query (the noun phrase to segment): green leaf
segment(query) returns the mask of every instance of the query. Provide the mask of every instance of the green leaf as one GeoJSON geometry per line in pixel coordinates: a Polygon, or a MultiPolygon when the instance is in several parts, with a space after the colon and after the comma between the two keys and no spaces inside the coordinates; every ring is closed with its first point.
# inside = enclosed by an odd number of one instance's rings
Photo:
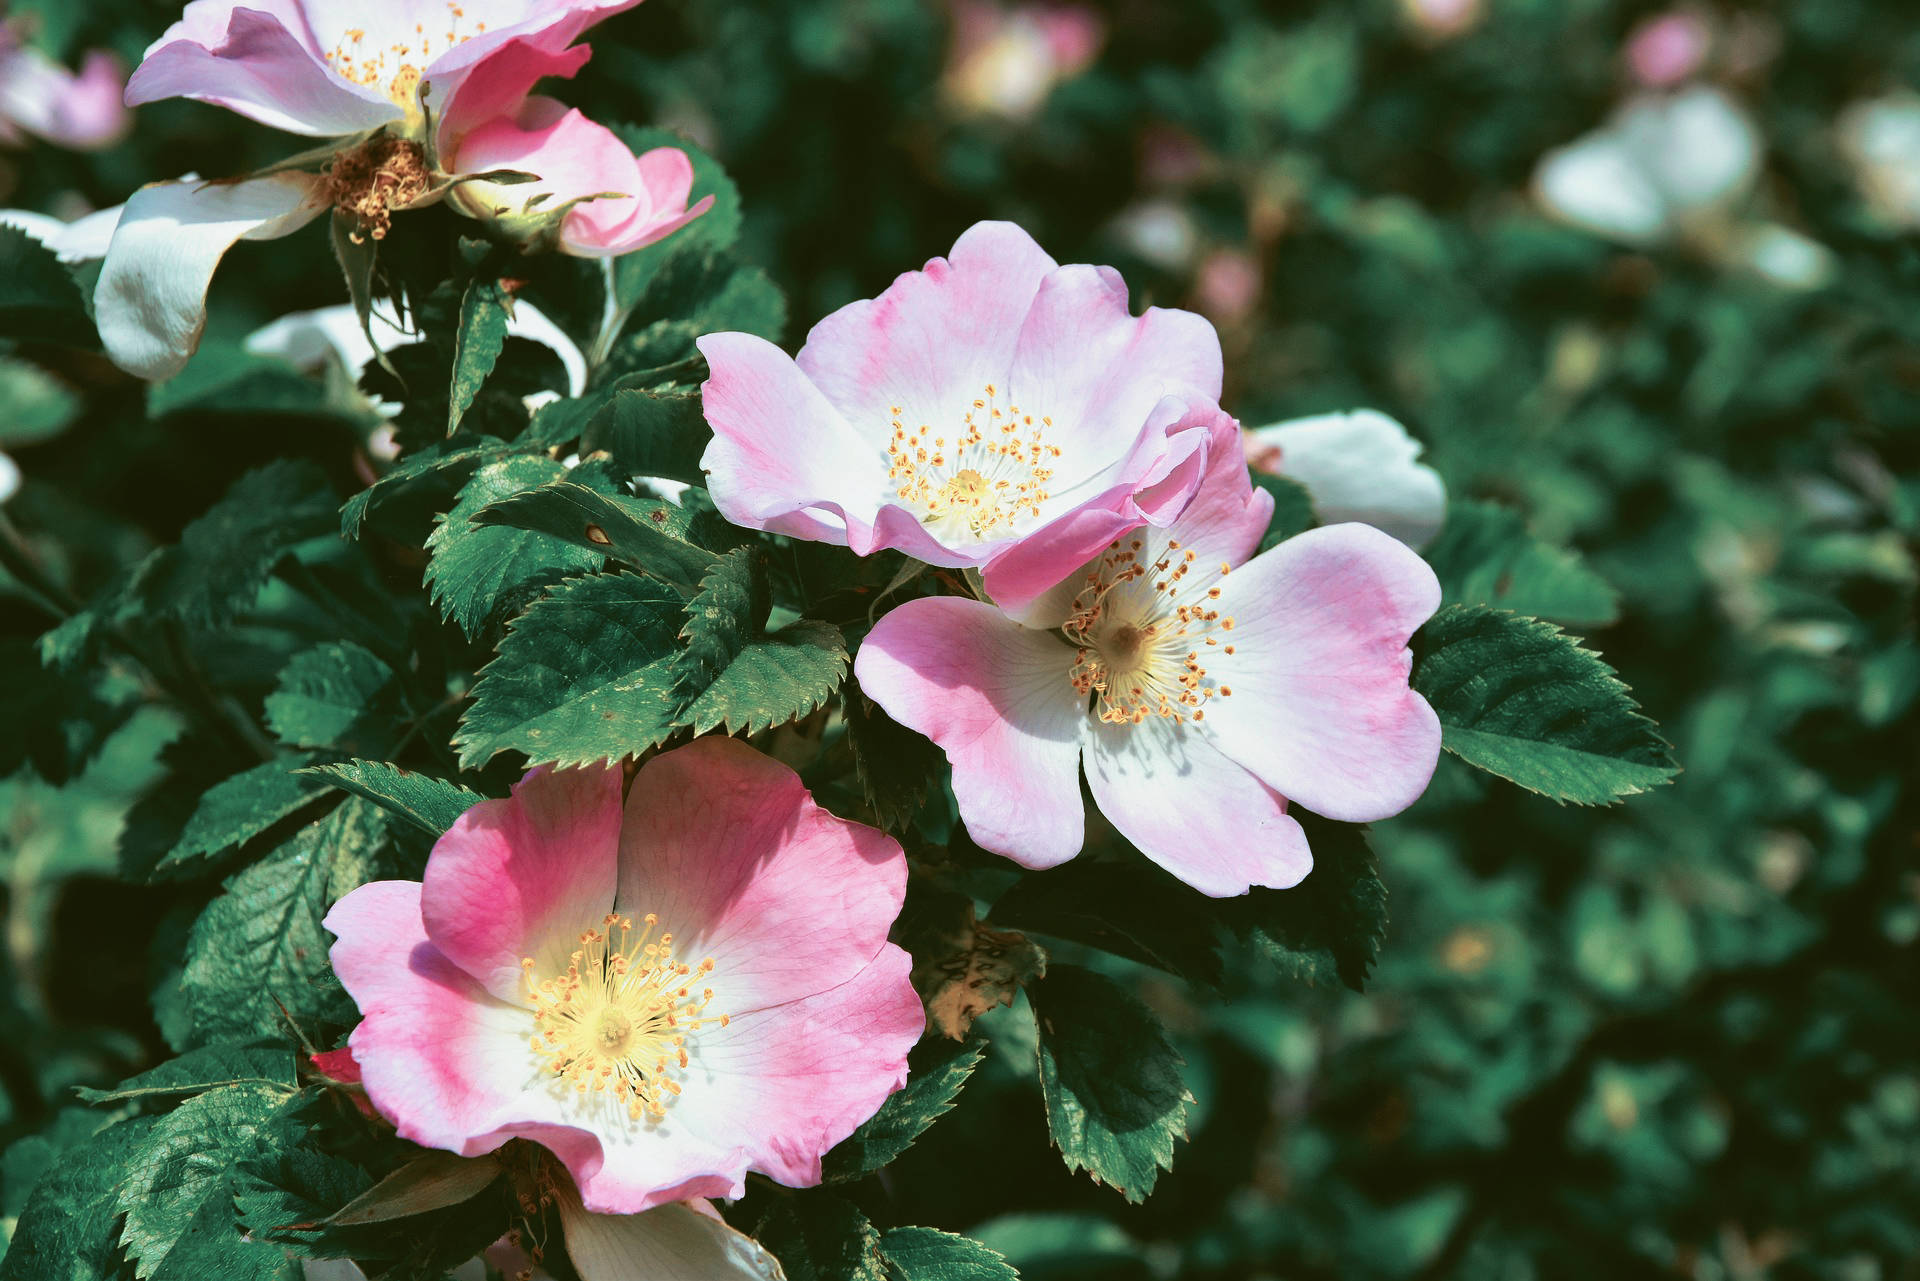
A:
{"type": "Polygon", "coordinates": [[[1039,1030],[1039,1073],[1051,1136],[1070,1170],[1087,1170],[1097,1182],[1110,1184],[1132,1203],[1144,1200],[1163,1169],[1170,1169],[1176,1140],[1185,1137],[1187,1105],[1192,1101],[1179,1073],[1182,1062],[1153,1013],[1128,991],[1103,976],[1076,966],[1060,965],[1027,989],[1039,1030]]]}
{"type": "Polygon", "coordinates": [[[258,1241],[298,1247],[299,1253],[332,1253],[324,1247],[313,1249],[335,1235],[321,1223],[337,1207],[347,1203],[368,1189],[371,1177],[353,1161],[307,1146],[270,1144],[238,1163],[234,1174],[234,1201],[240,1225],[258,1241]]]}
{"type": "Polygon", "coordinates": [[[56,436],[66,428],[79,413],[81,402],[64,384],[29,362],[9,357],[0,359],[0,449],[15,449],[41,443],[56,436]]]}
{"type": "Polygon", "coordinates": [[[1359,992],[1380,951],[1387,926],[1387,897],[1362,827],[1324,820],[1296,809],[1292,812],[1306,829],[1314,867],[1302,882],[1287,890],[1256,888],[1243,897],[1220,902],[1221,917],[1287,977],[1313,984],[1342,983],[1359,992]]]}
{"type": "Polygon", "coordinates": [[[878,704],[867,698],[854,682],[847,683],[842,698],[843,722],[859,780],[878,825],[891,832],[907,829],[947,762],[943,751],[924,737],[893,721],[878,704]]]}
{"type": "Polygon", "coordinates": [[[1668,746],[1608,665],[1552,624],[1480,606],[1454,606],[1444,608],[1414,636],[1412,686],[1431,703],[1442,723],[1444,747],[1473,765],[1557,801],[1588,805],[1606,804],[1667,782],[1678,772],[1668,746]]]}
{"type": "Polygon", "coordinates": [[[691,595],[720,558],[714,553],[666,532],[673,518],[668,505],[624,496],[605,494],[570,479],[562,479],[491,503],[472,517],[475,525],[529,530],[611,556],[680,589],[682,595],[691,595]]]}
{"type": "Polygon", "coordinates": [[[826,1182],[842,1182],[864,1177],[894,1160],[937,1120],[954,1106],[961,1088],[982,1059],[986,1042],[977,1038],[964,1044],[940,1039],[924,1040],[913,1052],[907,1085],[887,1098],[878,1111],[845,1140],[829,1151],[822,1162],[826,1182]]]}
{"type": "Polygon", "coordinates": [[[759,631],[771,605],[759,548],[748,546],[729,551],[702,581],[699,592],[687,605],[687,621],[681,635],[687,649],[674,662],[675,689],[685,702],[676,723],[702,734],[722,725],[727,733],[754,733],[808,714],[826,702],[838,687],[848,662],[844,638],[836,626],[803,619],[768,635],[759,631]]]}
{"type": "Polygon", "coordinates": [[[730,249],[739,236],[742,222],[741,198],[737,187],[717,161],[686,137],[660,127],[616,126],[615,131],[636,155],[660,147],[674,147],[686,153],[693,166],[693,182],[688,201],[689,208],[711,195],[715,204],[691,223],[664,240],[619,258],[614,265],[615,294],[624,308],[644,295],[650,281],[664,263],[677,256],[703,257],[710,253],[730,249]]]}
{"type": "Polygon", "coordinates": [[[232,1085],[282,1088],[285,1094],[293,1094],[296,1078],[293,1054],[283,1046],[219,1044],[203,1046],[122,1081],[111,1090],[79,1088],[74,1092],[84,1101],[95,1104],[131,1100],[145,1100],[197,1094],[232,1085]]]}
{"type": "Polygon", "coordinates": [[[0,338],[98,348],[97,334],[75,280],[52,251],[15,226],[0,224],[0,338]]]}
{"type": "Polygon", "coordinates": [[[901,1227],[888,1230],[882,1235],[879,1248],[887,1263],[889,1281],[1017,1281],[1018,1273],[1002,1256],[983,1244],[970,1238],[925,1227],[901,1227]]]}
{"type": "Polygon", "coordinates": [[[1424,555],[1441,580],[1447,604],[1482,604],[1580,627],[1604,627],[1617,620],[1619,609],[1618,595],[1609,583],[1585,565],[1574,552],[1547,544],[1530,534],[1520,513],[1492,504],[1457,500],[1449,506],[1444,527],[1424,555]]]}
{"type": "Polygon", "coordinates": [[[333,1226],[356,1226],[414,1216],[460,1204],[478,1195],[502,1175],[503,1167],[490,1156],[470,1158],[443,1151],[428,1151],[397,1169],[333,1212],[326,1221],[333,1226]]]}
{"type": "Polygon", "coordinates": [[[308,776],[329,783],[384,808],[436,838],[443,834],[461,814],[485,798],[465,787],[379,762],[355,760],[348,762],[314,766],[302,772],[308,776]]]}
{"type": "Polygon", "coordinates": [[[181,983],[191,1005],[196,1029],[203,1041],[285,1035],[287,1018],[312,1017],[323,1001],[322,982],[331,979],[326,957],[332,938],[320,923],[334,900],[366,879],[384,825],[380,811],[371,804],[351,799],[323,819],[302,830],[270,856],[238,873],[203,911],[191,930],[181,983]]]}
{"type": "Polygon", "coordinates": [[[449,436],[455,431],[497,362],[506,341],[509,320],[507,302],[496,280],[474,280],[463,293],[454,342],[446,429],[449,436]]]}
{"type": "Polygon", "coordinates": [[[566,581],[519,616],[500,644],[496,658],[482,670],[454,741],[465,767],[476,767],[503,750],[518,749],[534,761],[572,765],[628,755],[657,744],[672,732],[678,704],[670,674],[683,615],[679,594],[661,582],[633,574],[613,572],[566,581]]]}
{"type": "Polygon", "coordinates": [[[625,474],[660,477],[702,486],[707,483],[700,462],[712,434],[703,414],[701,397],[695,392],[668,393],[625,387],[617,392],[587,420],[580,437],[581,452],[607,451],[625,474]]]}
{"type": "Polygon", "coordinates": [[[1210,901],[1157,869],[1080,861],[1047,871],[1026,873],[996,901],[989,915],[996,925],[1071,940],[1156,967],[1195,983],[1217,985],[1222,970],[1210,901]]]}
{"type": "Polygon", "coordinates": [[[10,1243],[0,1266],[0,1281],[111,1281],[124,1275],[119,1238],[119,1212],[115,1202],[117,1186],[128,1173],[130,1157],[144,1144],[158,1118],[137,1117],[108,1126],[77,1147],[62,1153],[37,1182],[12,1230],[10,1243]]]}
{"type": "Polygon", "coordinates": [[[195,1229],[203,1236],[211,1225],[196,1222],[207,1209],[231,1231],[232,1252],[269,1247],[243,1245],[229,1193],[235,1164],[252,1154],[260,1135],[291,1097],[285,1090],[238,1084],[198,1095],[159,1119],[130,1159],[117,1197],[119,1210],[127,1217],[120,1237],[139,1277],[153,1277],[185,1234],[195,1229]]]}
{"type": "Polygon", "coordinates": [[[1270,494],[1274,500],[1274,511],[1267,530],[1261,541],[1259,550],[1264,551],[1319,524],[1309,490],[1298,481],[1288,477],[1253,470],[1250,475],[1254,485],[1270,494]]]}
{"type": "Polygon", "coordinates": [[[275,691],[265,699],[266,721],[277,737],[286,746],[348,750],[371,747],[381,730],[391,725],[397,708],[398,692],[395,673],[384,660],[353,641],[324,643],[297,654],[281,671],[275,691]]]}
{"type": "Polygon", "coordinates": [[[347,538],[358,538],[368,517],[391,507],[409,508],[448,497],[482,464],[498,458],[539,452],[489,437],[479,438],[459,438],[439,441],[407,456],[369,487],[355,494],[340,509],[340,533],[347,538]]]}
{"type": "Polygon", "coordinates": [[[292,760],[267,762],[230,777],[202,794],[180,837],[160,861],[159,868],[176,866],[219,852],[257,837],[326,792],[325,785],[295,772],[311,757],[292,760]]]}
{"type": "Polygon", "coordinates": [[[811,1191],[782,1198],[757,1225],[753,1235],[781,1262],[789,1281],[886,1281],[879,1253],[880,1234],[857,1208],[829,1192],[811,1191]]]}
{"type": "Polygon", "coordinates": [[[786,299],[762,270],[720,254],[688,251],[670,256],[648,279],[643,293],[631,304],[630,315],[640,326],[630,329],[614,344],[600,373],[600,382],[631,374],[653,381],[698,382],[699,358],[695,338],[716,331],[742,331],[777,341],[786,323],[786,299]]]}
{"type": "MultiPolygon", "coordinates": [[[[496,614],[504,612],[502,599],[513,587],[541,586],[573,573],[599,568],[604,558],[595,549],[544,533],[491,521],[472,522],[492,504],[539,488],[569,474],[561,464],[542,455],[504,457],[481,466],[462,488],[457,503],[438,523],[425,544],[432,556],[425,577],[434,603],[471,638],[476,637],[496,614]]],[[[569,486],[595,492],[570,480],[569,486]]]]}

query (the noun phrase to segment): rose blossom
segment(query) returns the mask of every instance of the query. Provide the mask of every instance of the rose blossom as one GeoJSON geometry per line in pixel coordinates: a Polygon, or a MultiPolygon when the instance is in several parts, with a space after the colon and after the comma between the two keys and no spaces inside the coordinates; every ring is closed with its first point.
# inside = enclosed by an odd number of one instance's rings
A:
{"type": "Polygon", "coordinates": [[[911,959],[885,938],[905,895],[906,865],[899,845],[882,833],[820,811],[794,772],[732,739],[706,738],[648,761],[623,807],[619,767],[532,772],[506,800],[482,801],[436,843],[422,882],[378,881],[348,893],[328,915],[334,969],[365,1017],[349,1039],[368,1097],[408,1140],[473,1156],[519,1136],[545,1145],[570,1169],[588,1211],[628,1214],[694,1196],[741,1196],[749,1168],[793,1187],[819,1183],[822,1154],[854,1131],[905,1078],[907,1052],[922,1030],[925,1015],[907,977],[911,959]]]}
{"type": "Polygon", "coordinates": [[[1034,869],[1065,862],[1083,846],[1082,767],[1100,812],[1148,857],[1209,896],[1235,895],[1254,885],[1290,887],[1307,874],[1312,857],[1288,801],[1339,821],[1372,821],[1400,812],[1422,793],[1437,763],[1441,727],[1431,707],[1408,687],[1408,639],[1441,601],[1436,576],[1407,546],[1366,525],[1315,528],[1253,557],[1271,516],[1272,498],[1252,487],[1229,426],[1193,503],[1167,528],[1144,527],[1118,538],[1035,606],[1024,626],[988,603],[951,596],[914,599],[883,616],[857,652],[855,671],[862,690],[893,717],[946,749],[961,816],[978,844],[1034,869]]]}
{"type": "Polygon", "coordinates": [[[546,240],[571,253],[617,253],[661,237],[705,209],[685,209],[692,169],[685,155],[665,148],[636,159],[609,133],[569,112],[561,129],[549,118],[556,105],[527,95],[537,80],[575,75],[591,51],[571,43],[587,26],[640,0],[460,0],[389,0],[378,5],[289,0],[259,8],[231,0],[196,0],[148,52],[128,84],[127,103],[135,105],[178,96],[214,103],[280,130],[334,140],[281,169],[228,181],[156,183],[130,198],[96,285],[96,314],[104,346],[118,365],[144,378],[162,378],[178,371],[196,347],[205,321],[206,292],[220,259],[240,239],[280,239],[333,209],[348,217],[356,239],[383,239],[394,213],[439,201],[471,173],[448,168],[456,160],[511,155],[516,168],[540,178],[516,199],[460,203],[463,213],[488,218],[496,208],[526,216],[525,201],[538,192],[549,196],[548,209],[513,225],[523,241],[546,240]],[[613,211],[587,217],[583,203],[604,196],[613,211]]]}
{"type": "Polygon", "coordinates": [[[718,333],[697,340],[711,368],[703,403],[715,435],[702,461],[715,505],[733,524],[849,546],[860,556],[891,547],[935,566],[981,568],[988,593],[1017,612],[1118,535],[1144,522],[1166,524],[1185,506],[1203,469],[1210,428],[1228,420],[1216,403],[1223,375],[1219,342],[1210,324],[1190,312],[1153,308],[1133,317],[1124,283],[1111,268],[1059,265],[1011,223],[985,222],[962,234],[951,253],[899,278],[877,298],[848,305],[816,324],[796,359],[752,334],[718,333]]]}
{"type": "Polygon", "coordinates": [[[1306,417],[1246,430],[1243,437],[1248,465],[1255,470],[1296,479],[1309,491],[1317,516],[1324,525],[1356,521],[1374,526],[1419,550],[1438,533],[1445,514],[1445,485],[1438,473],[1418,460],[1422,448],[1396,420],[1371,409],[1306,417]]]}

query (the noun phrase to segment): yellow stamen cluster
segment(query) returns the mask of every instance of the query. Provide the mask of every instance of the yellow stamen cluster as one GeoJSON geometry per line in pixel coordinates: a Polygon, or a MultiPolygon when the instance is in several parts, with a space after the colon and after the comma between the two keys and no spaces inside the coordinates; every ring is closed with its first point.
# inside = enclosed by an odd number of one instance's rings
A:
{"type": "Polygon", "coordinates": [[[1087,574],[1062,630],[1076,648],[1076,661],[1070,673],[1076,691],[1093,698],[1100,721],[1116,724],[1141,724],[1150,716],[1201,721],[1208,701],[1233,693],[1202,662],[1217,662],[1209,650],[1232,656],[1235,646],[1223,645],[1216,632],[1231,631],[1235,620],[1214,606],[1222,594],[1217,582],[1232,569],[1223,561],[1213,575],[1197,567],[1197,553],[1170,539],[1163,554],[1149,559],[1143,538],[1113,542],[1087,574]]]}
{"type": "Polygon", "coordinates": [[[326,197],[333,206],[353,216],[359,224],[352,238],[359,244],[367,238],[382,240],[390,231],[392,210],[412,205],[430,191],[432,179],[423,148],[417,143],[399,138],[377,137],[351,150],[335,155],[325,173],[326,197]]]}
{"type": "Polygon", "coordinates": [[[462,6],[449,0],[449,22],[444,32],[430,32],[424,23],[415,24],[411,38],[393,42],[383,47],[369,45],[364,28],[348,28],[338,43],[323,55],[326,64],[348,81],[370,88],[384,87],[389,98],[403,107],[412,108],[422,74],[422,66],[486,30],[486,22],[478,22],[472,31],[461,33],[460,28],[465,16],[462,6]],[[435,50],[436,36],[440,36],[440,49],[435,50]]]}
{"type": "Polygon", "coordinates": [[[1054,425],[1050,417],[1031,415],[1016,405],[998,406],[996,386],[989,384],[964,412],[959,430],[951,437],[933,434],[932,426],[906,427],[901,406],[891,407],[891,436],[888,444],[889,478],[899,499],[920,510],[927,525],[953,524],[977,539],[1007,533],[1021,518],[1037,518],[1049,495],[1047,486],[1062,450],[1045,442],[1044,433],[1054,425]]]}
{"type": "Polygon", "coordinates": [[[653,936],[659,918],[650,912],[636,935],[631,918],[610,912],[598,927],[584,930],[563,974],[536,980],[534,959],[521,960],[536,1029],[530,1043],[552,1073],[571,1082],[576,1092],[609,1094],[624,1104],[630,1120],[664,1117],[668,1102],[683,1091],[674,1074],[688,1068],[688,1036],[710,1022],[726,1026],[730,1017],[704,1013],[715,994],[711,987],[699,986],[715,967],[711,957],[694,966],[673,958],[671,932],[653,936]]]}

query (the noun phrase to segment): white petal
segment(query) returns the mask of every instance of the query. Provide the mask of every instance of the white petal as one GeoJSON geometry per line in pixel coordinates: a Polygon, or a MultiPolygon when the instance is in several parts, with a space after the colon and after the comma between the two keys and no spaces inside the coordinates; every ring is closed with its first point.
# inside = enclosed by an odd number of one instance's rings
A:
{"type": "Polygon", "coordinates": [[[1838,271],[1838,262],[1831,249],[1779,223],[1762,223],[1749,228],[1739,240],[1738,251],[1748,266],[1763,278],[1784,288],[1800,290],[1818,289],[1829,283],[1838,271]]]}
{"type": "Polygon", "coordinates": [[[605,1215],[586,1212],[571,1188],[565,1188],[557,1197],[568,1256],[583,1281],[730,1281],[785,1281],[780,1264],[751,1238],[731,1228],[701,1202],[674,1203],[633,1215],[605,1215]]]}
{"type": "Polygon", "coordinates": [[[0,503],[4,503],[19,490],[21,482],[21,474],[17,464],[6,453],[0,453],[0,503]]]}
{"type": "Polygon", "coordinates": [[[1549,212],[1588,231],[1631,244],[1651,243],[1662,237],[1668,229],[1669,211],[1665,195],[1620,133],[1602,129],[1543,156],[1534,176],[1535,195],[1549,212]]]}
{"type": "Polygon", "coordinates": [[[318,216],[324,208],[315,193],[318,180],[312,175],[289,173],[229,184],[162,183],[143,188],[129,201],[112,238],[95,295],[96,321],[109,356],[124,369],[148,380],[176,374],[197,347],[205,324],[207,290],[220,259],[240,239],[273,239],[290,233],[318,216]]]}
{"type": "Polygon", "coordinates": [[[1732,99],[1717,89],[1701,85],[1667,99],[1647,100],[1628,107],[1619,124],[1672,207],[1686,211],[1706,209],[1734,201],[1749,190],[1758,174],[1762,143],[1756,127],[1732,99]]]}
{"type": "Polygon", "coordinates": [[[1356,521],[1372,525],[1418,550],[1438,532],[1445,512],[1445,486],[1437,472],[1418,461],[1421,447],[1398,421],[1371,409],[1301,418],[1248,431],[1255,445],[1278,451],[1276,471],[1303,484],[1311,494],[1320,523],[1328,525],[1356,521]]]}

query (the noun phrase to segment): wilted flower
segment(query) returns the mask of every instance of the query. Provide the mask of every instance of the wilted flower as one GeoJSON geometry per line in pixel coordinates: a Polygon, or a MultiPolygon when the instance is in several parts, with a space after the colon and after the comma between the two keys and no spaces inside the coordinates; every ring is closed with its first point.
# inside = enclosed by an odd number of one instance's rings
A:
{"type": "Polygon", "coordinates": [[[950,256],[900,276],[879,298],[850,304],[817,323],[795,359],[764,339],[741,333],[711,334],[697,341],[711,368],[703,405],[715,435],[703,459],[715,505],[734,524],[849,546],[860,555],[891,547],[933,565],[982,568],[988,593],[1017,612],[1121,533],[1145,521],[1164,525],[1184,507],[1202,473],[1210,428],[1228,419],[1216,404],[1223,366],[1212,325],[1190,312],[1152,308],[1136,319],[1129,311],[1125,284],[1111,268],[1057,265],[1017,225],[982,222],[961,236],[950,256]]]}
{"type": "Polygon", "coordinates": [[[1244,432],[1247,463],[1255,470],[1286,476],[1300,482],[1310,493],[1317,516],[1323,524],[1358,522],[1372,525],[1419,550],[1437,534],[1445,516],[1445,484],[1434,469],[1418,461],[1422,446],[1396,420],[1371,409],[1294,419],[1244,432]]]}
{"type": "Polygon", "coordinates": [[[623,812],[619,767],[532,772],[507,800],[484,801],[463,815],[435,845],[422,882],[378,881],[351,891],[328,915],[334,969],[365,1017],[350,1039],[368,1097],[405,1139],[471,1156],[491,1151],[517,1136],[544,1145],[568,1167],[590,1212],[627,1214],[695,1196],[741,1196],[748,1168],[794,1187],[820,1182],[822,1155],[864,1121],[905,1078],[906,1054],[924,1025],[906,954],[885,940],[905,893],[906,859],[892,838],[819,810],[794,772],[731,739],[706,738],[654,758],[639,770],[623,812]]]}
{"type": "Polygon", "coordinates": [[[132,119],[122,100],[126,82],[124,65],[111,52],[96,49],[86,53],[77,74],[22,40],[14,24],[0,21],[0,143],[17,142],[23,133],[71,150],[94,150],[111,146],[126,136],[132,119]]]}
{"type": "Polygon", "coordinates": [[[1440,604],[1434,572],[1404,545],[1364,524],[1316,528],[1253,557],[1272,514],[1271,498],[1251,486],[1231,424],[1191,505],[1167,528],[1144,527],[1120,536],[1035,606],[1023,625],[988,603],[951,596],[914,599],[884,615],[859,648],[855,671],[863,691],[897,720],[930,737],[948,753],[959,810],[974,841],[1027,867],[1048,867],[1074,857],[1084,842],[1080,768],[1103,815],[1148,857],[1204,893],[1221,896],[1296,884],[1312,866],[1305,833],[1287,811],[1290,800],[1338,821],[1372,821],[1400,812],[1423,792],[1437,763],[1441,727],[1431,707],[1408,687],[1410,635],[1440,604]]]}

